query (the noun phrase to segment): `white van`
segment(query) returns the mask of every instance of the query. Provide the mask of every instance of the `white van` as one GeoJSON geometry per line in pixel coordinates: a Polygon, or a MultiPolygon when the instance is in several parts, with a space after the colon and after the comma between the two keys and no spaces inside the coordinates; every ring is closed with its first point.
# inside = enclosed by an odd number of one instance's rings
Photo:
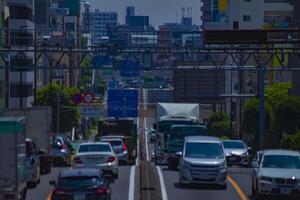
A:
{"type": "Polygon", "coordinates": [[[213,137],[195,136],[189,136],[185,138],[183,149],[183,152],[177,152],[176,155],[180,157],[179,168],[179,183],[182,184],[197,183],[210,184],[214,184],[219,185],[222,189],[226,189],[227,187],[226,179],[227,175],[227,167],[225,153],[222,141],[217,138],[213,137]]]}

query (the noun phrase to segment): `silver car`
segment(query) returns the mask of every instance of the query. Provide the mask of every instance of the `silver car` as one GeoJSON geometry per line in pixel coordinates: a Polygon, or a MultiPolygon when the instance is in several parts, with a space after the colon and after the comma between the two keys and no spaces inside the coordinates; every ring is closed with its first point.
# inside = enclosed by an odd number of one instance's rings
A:
{"type": "Polygon", "coordinates": [[[73,166],[75,168],[96,168],[102,170],[103,173],[107,176],[117,179],[118,177],[118,159],[112,148],[110,144],[106,142],[90,142],[92,143],[86,142],[88,143],[83,143],[79,145],[78,149],[75,156],[73,166]]]}
{"type": "Polygon", "coordinates": [[[269,197],[282,196],[296,197],[300,198],[300,153],[295,151],[285,150],[266,150],[262,152],[262,157],[260,162],[255,164],[255,168],[254,173],[252,179],[252,193],[254,197],[258,200],[264,197],[268,196],[269,197]]]}
{"type": "Polygon", "coordinates": [[[215,184],[220,185],[222,189],[226,189],[227,185],[226,181],[227,173],[227,166],[225,157],[224,148],[222,142],[217,138],[212,137],[194,136],[185,137],[183,152],[177,152],[176,155],[181,156],[179,164],[179,183],[182,184],[196,183],[211,184],[215,184]]]}
{"type": "Polygon", "coordinates": [[[243,141],[239,140],[224,140],[223,142],[223,146],[224,146],[227,163],[229,165],[233,165],[231,164],[237,165],[249,166],[249,157],[248,148],[243,141]]]}
{"type": "Polygon", "coordinates": [[[102,142],[106,142],[110,143],[114,151],[118,158],[119,164],[127,164],[129,159],[128,149],[126,144],[122,138],[106,138],[99,140],[102,142]]]}

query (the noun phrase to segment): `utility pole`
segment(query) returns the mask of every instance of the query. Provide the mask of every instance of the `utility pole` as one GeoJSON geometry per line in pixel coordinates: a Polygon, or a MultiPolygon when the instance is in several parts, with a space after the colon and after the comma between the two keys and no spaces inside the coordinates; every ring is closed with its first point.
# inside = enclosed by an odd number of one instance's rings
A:
{"type": "Polygon", "coordinates": [[[266,67],[260,66],[259,67],[258,75],[259,77],[259,89],[258,94],[259,92],[259,148],[261,151],[264,147],[265,128],[265,105],[264,86],[265,68],[266,67]]]}
{"type": "Polygon", "coordinates": [[[57,104],[57,109],[56,110],[57,114],[57,118],[56,125],[57,126],[56,129],[56,133],[59,134],[59,119],[60,121],[59,116],[59,108],[60,98],[59,91],[57,91],[57,102],[56,100],[57,104]]]}

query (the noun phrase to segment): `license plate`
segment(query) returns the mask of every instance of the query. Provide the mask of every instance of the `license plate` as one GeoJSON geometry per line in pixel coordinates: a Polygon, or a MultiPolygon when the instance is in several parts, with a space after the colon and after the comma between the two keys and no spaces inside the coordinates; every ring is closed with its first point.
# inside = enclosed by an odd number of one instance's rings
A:
{"type": "Polygon", "coordinates": [[[74,198],[72,199],[77,200],[85,200],[85,195],[74,195],[74,198]]]}
{"type": "Polygon", "coordinates": [[[282,188],[281,192],[283,193],[281,194],[286,194],[284,195],[290,194],[290,190],[287,188],[282,188]]]}
{"type": "Polygon", "coordinates": [[[236,159],[236,157],[229,157],[228,160],[231,161],[235,161],[236,159]]]}
{"type": "Polygon", "coordinates": [[[205,179],[203,180],[207,179],[210,179],[210,175],[204,174],[198,174],[200,175],[196,175],[195,178],[200,179],[205,179]]]}

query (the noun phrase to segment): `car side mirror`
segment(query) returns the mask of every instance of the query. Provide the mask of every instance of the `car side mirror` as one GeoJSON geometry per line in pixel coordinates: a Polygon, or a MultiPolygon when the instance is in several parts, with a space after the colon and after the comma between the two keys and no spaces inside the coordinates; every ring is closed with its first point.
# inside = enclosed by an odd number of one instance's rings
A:
{"type": "Polygon", "coordinates": [[[175,153],[176,157],[182,157],[182,152],[180,151],[181,152],[177,152],[175,153]]]}
{"type": "Polygon", "coordinates": [[[49,181],[49,185],[54,186],[56,186],[56,182],[53,180],[51,181],[49,181]]]}
{"type": "Polygon", "coordinates": [[[254,168],[258,168],[259,166],[258,161],[254,160],[253,162],[252,160],[251,166],[254,168]]]}

